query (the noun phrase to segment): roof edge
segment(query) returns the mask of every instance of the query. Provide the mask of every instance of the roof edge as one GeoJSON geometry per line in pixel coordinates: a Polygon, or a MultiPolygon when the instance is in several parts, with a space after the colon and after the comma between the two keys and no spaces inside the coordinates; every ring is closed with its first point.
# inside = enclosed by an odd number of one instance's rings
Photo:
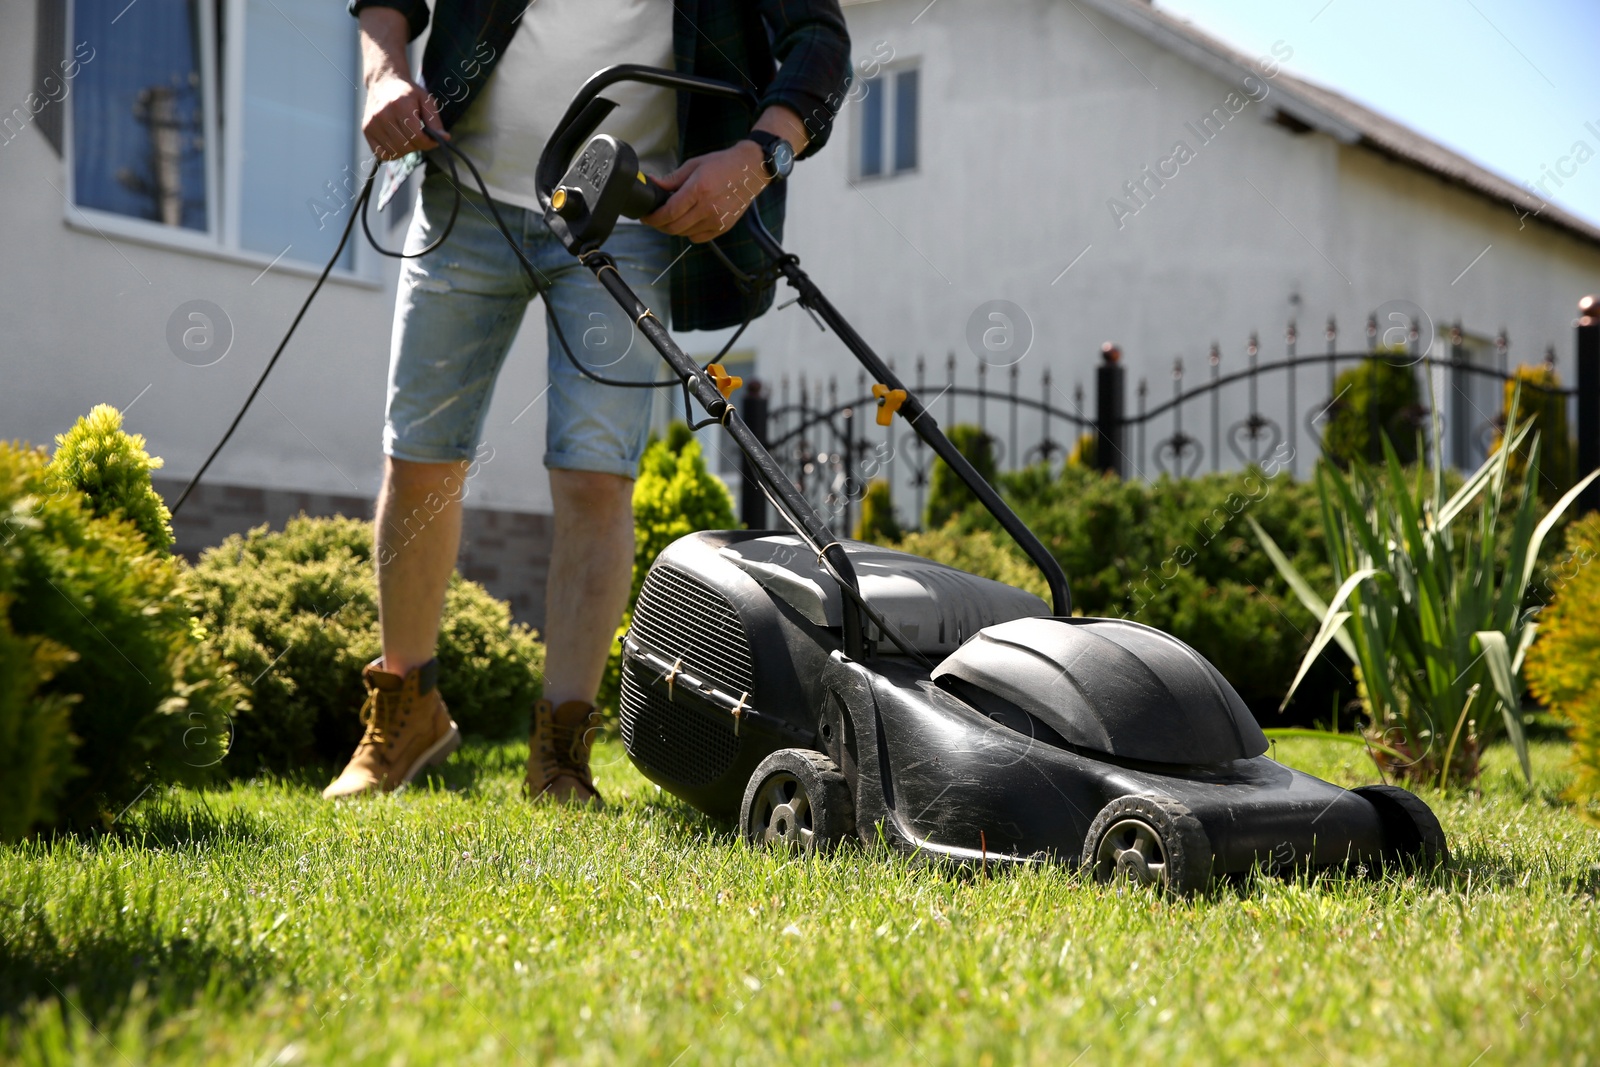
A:
{"type": "MultiPolygon", "coordinates": [[[[1521,218],[1538,220],[1600,248],[1600,228],[1562,209],[1516,183],[1412,129],[1337,92],[1281,70],[1269,79],[1279,98],[1274,108],[1345,145],[1360,147],[1498,203],[1510,206],[1521,218]]],[[[1231,84],[1248,76],[1267,77],[1252,60],[1192,24],[1157,9],[1147,0],[1070,0],[1075,6],[1087,7],[1231,84]]]]}

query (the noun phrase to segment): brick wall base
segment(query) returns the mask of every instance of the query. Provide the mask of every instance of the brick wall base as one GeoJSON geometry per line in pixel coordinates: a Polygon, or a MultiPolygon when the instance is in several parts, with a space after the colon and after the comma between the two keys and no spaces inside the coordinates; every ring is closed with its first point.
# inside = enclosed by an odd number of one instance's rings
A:
{"type": "MultiPolygon", "coordinates": [[[[493,595],[509,602],[516,620],[542,628],[551,534],[550,516],[544,514],[469,508],[464,509],[462,546],[458,566],[464,576],[483,585],[493,595]]],[[[228,536],[266,523],[276,530],[301,512],[314,517],[341,515],[371,520],[375,501],[364,497],[240,486],[203,484],[194,491],[173,523],[177,552],[192,561],[206,548],[217,545],[228,536]]],[[[179,481],[156,478],[155,487],[165,500],[174,501],[185,486],[179,481]]]]}

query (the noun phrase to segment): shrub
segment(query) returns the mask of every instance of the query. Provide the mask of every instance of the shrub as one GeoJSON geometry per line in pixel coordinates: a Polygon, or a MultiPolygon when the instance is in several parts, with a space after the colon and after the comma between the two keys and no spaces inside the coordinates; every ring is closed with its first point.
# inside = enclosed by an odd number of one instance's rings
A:
{"type": "MultiPolygon", "coordinates": [[[[1258,715],[1278,707],[1303,651],[1314,621],[1289,592],[1268,558],[1249,535],[1242,515],[1256,516],[1305,569],[1325,575],[1313,492],[1283,475],[1269,477],[1261,470],[1152,482],[1126,481],[1070,463],[1056,474],[1042,464],[1000,479],[1011,504],[1061,563],[1072,586],[1075,610],[1085,615],[1126,617],[1168,630],[1216,663],[1258,715]]],[[[1046,596],[1042,576],[996,524],[973,507],[942,530],[908,535],[898,547],[1046,596]]],[[[1296,709],[1297,722],[1328,712],[1327,693],[1345,682],[1330,662],[1311,681],[1322,689],[1296,709]]]]}
{"type": "Polygon", "coordinates": [[[34,826],[48,823],[54,818],[56,801],[74,770],[72,762],[71,707],[77,695],[42,691],[62,666],[70,662],[76,654],[45,637],[23,637],[13,632],[8,617],[8,598],[0,597],[0,842],[13,842],[25,836],[34,826]]]}
{"type": "Polygon", "coordinates": [[[643,455],[632,495],[635,532],[635,548],[630,603],[636,598],[651,565],[659,553],[678,538],[699,530],[728,529],[736,527],[731,494],[721,480],[709,472],[698,441],[682,422],[671,424],[666,439],[652,442],[643,455]]]}
{"type": "Polygon", "coordinates": [[[1402,348],[1391,353],[1393,361],[1381,358],[1367,359],[1337,375],[1323,438],[1324,453],[1342,468],[1357,458],[1378,466],[1384,463],[1382,436],[1388,435],[1402,464],[1411,464],[1417,459],[1416,436],[1425,412],[1411,357],[1402,348]]]}
{"type": "Polygon", "coordinates": [[[682,536],[701,530],[730,529],[737,527],[731,495],[723,482],[708,471],[698,442],[684,423],[673,422],[665,439],[652,439],[641,459],[632,495],[635,544],[631,587],[626,611],[613,643],[596,705],[615,710],[620,694],[621,638],[631,623],[631,612],[650,567],[663,549],[682,536]]]}
{"type": "Polygon", "coordinates": [[[1527,672],[1530,690],[1546,707],[1567,719],[1571,732],[1575,778],[1570,793],[1583,817],[1600,825],[1600,565],[1600,514],[1591,514],[1568,527],[1565,558],[1557,565],[1552,602],[1538,617],[1538,635],[1528,655],[1527,672]]]}
{"type": "Polygon", "coordinates": [[[1049,602],[1049,588],[1040,572],[1007,535],[982,528],[964,534],[950,525],[939,530],[907,533],[894,547],[937,562],[1031,592],[1049,602]]]}
{"type": "Polygon", "coordinates": [[[1084,432],[1079,434],[1066,459],[1066,464],[1087,468],[1095,468],[1098,452],[1097,448],[1098,436],[1095,432],[1084,432]]]}
{"type": "Polygon", "coordinates": [[[143,435],[130,435],[122,430],[122,413],[112,406],[103,404],[95,406],[87,417],[79,419],[69,431],[56,437],[56,451],[48,467],[48,478],[57,485],[83,493],[94,515],[132,522],[153,549],[168,552],[173,542],[169,511],[151,484],[151,472],[164,466],[163,461],[147,454],[143,435]]]}
{"type": "MultiPolygon", "coordinates": [[[[0,516],[5,518],[0,544],[0,598],[5,598],[9,672],[0,687],[30,709],[15,735],[41,746],[18,757],[35,775],[62,764],[59,713],[69,707],[71,733],[77,740],[70,769],[42,793],[32,790],[35,826],[105,826],[152,785],[170,781],[194,784],[205,780],[225,749],[229,718],[244,694],[196,629],[182,582],[181,562],[152,547],[136,524],[118,519],[119,507],[98,518],[82,493],[54,478],[42,451],[0,444],[0,516]],[[51,790],[58,790],[52,819],[49,815],[51,790]]],[[[86,452],[103,455],[129,455],[143,450],[102,423],[98,442],[86,452]]],[[[137,479],[106,482],[138,500],[137,479]]]]}
{"type": "Polygon", "coordinates": [[[875,479],[869,485],[861,501],[861,511],[854,534],[855,539],[882,544],[892,544],[905,536],[894,514],[890,485],[886,479],[875,479]]]}
{"type": "MultiPolygon", "coordinates": [[[[1305,663],[1336,641],[1357,667],[1370,740],[1380,765],[1416,782],[1471,784],[1477,773],[1475,729],[1490,732],[1498,715],[1531,785],[1531,772],[1521,716],[1523,658],[1535,631],[1525,598],[1542,542],[1576,491],[1568,494],[1536,525],[1537,498],[1529,479],[1512,483],[1508,459],[1531,437],[1531,426],[1511,424],[1508,448],[1499,450],[1447,498],[1437,446],[1432,472],[1420,470],[1410,485],[1395,448],[1384,438],[1388,480],[1377,479],[1364,460],[1354,458],[1348,478],[1332,464],[1319,465],[1317,483],[1332,579],[1323,588],[1336,590],[1326,602],[1261,529],[1256,532],[1305,606],[1322,621],[1305,663]],[[1510,545],[1500,546],[1502,510],[1510,502],[1510,545]]],[[[1537,474],[1539,446],[1535,437],[1529,447],[1529,469],[1537,474]]]]}
{"type": "MultiPolygon", "coordinates": [[[[936,530],[964,511],[980,508],[975,495],[943,460],[935,460],[924,515],[924,530],[936,530]]],[[[958,424],[951,427],[947,434],[951,442],[986,481],[994,482],[997,473],[992,438],[979,427],[969,424],[958,424]]]]}
{"type": "MultiPolygon", "coordinates": [[[[1517,411],[1531,423],[1539,435],[1540,451],[1538,490],[1542,499],[1550,505],[1559,499],[1576,480],[1576,453],[1568,426],[1566,397],[1555,391],[1560,388],[1560,378],[1551,364],[1518,366],[1513,379],[1504,383],[1504,402],[1500,422],[1502,427],[1515,420],[1517,411]]],[[[1527,475],[1530,446],[1526,444],[1511,457],[1510,467],[1513,477],[1520,479],[1527,475]]],[[[1493,447],[1498,450],[1503,440],[1503,431],[1497,431],[1493,447]]]]}
{"type": "MultiPolygon", "coordinates": [[[[206,551],[192,573],[200,617],[221,653],[252,689],[252,709],[239,717],[227,771],[246,775],[259,768],[282,771],[309,764],[347,759],[362,730],[356,711],[365,696],[360,678],[363,666],[380,655],[372,526],[367,522],[346,518],[313,519],[301,515],[276,533],[263,526],[206,551]]],[[[540,692],[543,650],[528,627],[512,623],[508,606],[454,573],[447,589],[439,642],[440,690],[464,733],[497,738],[516,734],[540,692]]]]}

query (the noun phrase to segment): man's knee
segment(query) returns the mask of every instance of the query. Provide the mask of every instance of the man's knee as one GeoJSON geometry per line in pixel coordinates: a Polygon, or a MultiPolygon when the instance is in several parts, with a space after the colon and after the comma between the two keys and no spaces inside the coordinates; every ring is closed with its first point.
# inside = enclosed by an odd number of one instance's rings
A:
{"type": "Polygon", "coordinates": [[[598,516],[610,513],[631,511],[633,479],[609,473],[577,470],[553,469],[550,473],[552,492],[556,508],[585,516],[598,516]]]}
{"type": "Polygon", "coordinates": [[[461,461],[438,463],[421,463],[386,456],[384,481],[387,493],[408,498],[435,495],[447,500],[459,500],[463,493],[470,461],[461,461]]]}

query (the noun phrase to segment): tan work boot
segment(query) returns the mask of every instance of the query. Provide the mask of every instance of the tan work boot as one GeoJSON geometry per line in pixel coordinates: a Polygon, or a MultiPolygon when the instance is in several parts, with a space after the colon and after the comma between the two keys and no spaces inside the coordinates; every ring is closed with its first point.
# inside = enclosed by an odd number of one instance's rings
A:
{"type": "Polygon", "coordinates": [[[367,728],[346,768],[323,792],[324,799],[338,799],[376,791],[391,792],[407,784],[427,766],[441,762],[460,746],[460,733],[436,687],[437,660],[432,660],[402,676],[381,669],[379,660],[365,666],[362,677],[368,693],[360,714],[367,728]]]}
{"type": "Polygon", "coordinates": [[[568,701],[556,708],[547,700],[540,699],[534,708],[525,791],[530,799],[538,800],[547,797],[561,803],[592,804],[597,808],[604,804],[592,780],[589,761],[594,738],[600,727],[600,715],[592,705],[581,701],[568,701]]]}

